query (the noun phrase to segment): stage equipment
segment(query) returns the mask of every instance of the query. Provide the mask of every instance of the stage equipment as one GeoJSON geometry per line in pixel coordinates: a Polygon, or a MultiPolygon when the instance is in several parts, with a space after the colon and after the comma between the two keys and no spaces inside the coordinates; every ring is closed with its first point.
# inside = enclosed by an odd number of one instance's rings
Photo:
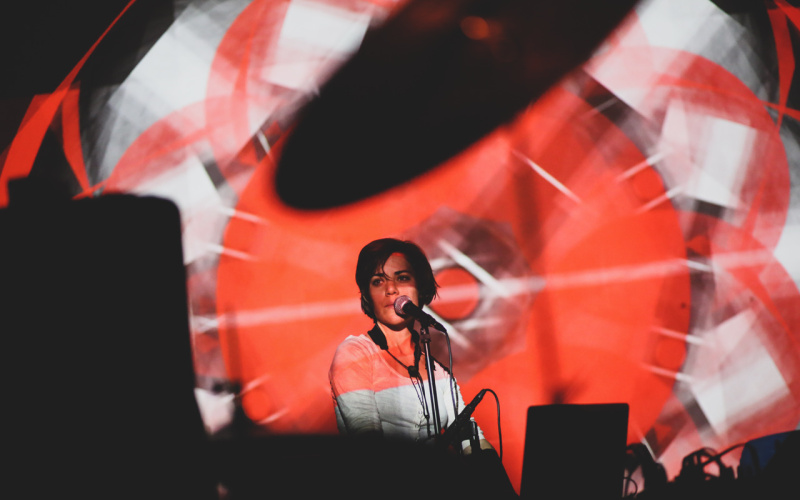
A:
{"type": "Polygon", "coordinates": [[[718,453],[708,448],[701,448],[684,457],[681,470],[674,480],[664,485],[659,478],[656,489],[649,486],[650,477],[646,477],[646,488],[638,494],[625,497],[646,500],[700,500],[722,498],[729,500],[767,500],[789,498],[796,496],[797,471],[800,470],[800,431],[795,430],[766,436],[732,446],[718,453]],[[734,468],[724,463],[722,458],[741,448],[743,449],[737,469],[738,477],[734,477],[734,468]]]}
{"type": "Polygon", "coordinates": [[[6,406],[2,416],[5,493],[10,498],[58,498],[72,495],[87,499],[214,499],[217,493],[210,467],[205,431],[194,395],[194,379],[181,240],[181,224],[177,207],[166,200],[113,195],[78,201],[61,201],[36,188],[34,180],[25,180],[25,186],[13,185],[10,207],[0,211],[0,314],[2,318],[5,360],[2,364],[6,406]]]}
{"type": "MultiPolygon", "coordinates": [[[[625,469],[627,477],[632,477],[636,470],[639,469],[645,483],[636,485],[637,494],[632,496],[637,497],[645,490],[648,498],[655,494],[663,494],[667,484],[667,476],[666,471],[662,464],[655,460],[647,446],[641,443],[632,443],[627,446],[626,453],[625,469]]],[[[642,495],[642,500],[646,497],[642,495]]]]}
{"type": "Polygon", "coordinates": [[[560,404],[531,406],[528,410],[520,494],[521,499],[574,499],[617,500],[622,497],[624,463],[626,447],[629,407],[626,403],[607,404],[560,404]]]}

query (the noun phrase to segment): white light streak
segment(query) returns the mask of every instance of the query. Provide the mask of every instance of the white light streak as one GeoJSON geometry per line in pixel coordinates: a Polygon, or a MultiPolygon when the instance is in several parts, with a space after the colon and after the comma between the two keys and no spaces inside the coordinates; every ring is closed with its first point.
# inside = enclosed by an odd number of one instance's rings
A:
{"type": "Polygon", "coordinates": [[[280,410],[267,417],[256,422],[258,424],[264,425],[269,424],[277,420],[282,417],[288,413],[288,408],[283,408],[285,409],[280,410]]]}
{"type": "Polygon", "coordinates": [[[559,289],[606,284],[610,283],[635,281],[683,273],[688,268],[686,259],[671,259],[669,260],[652,262],[650,263],[613,267],[570,273],[548,275],[546,279],[547,287],[559,289]]]}
{"type": "MultiPolygon", "coordinates": [[[[508,298],[519,295],[537,293],[546,287],[552,290],[557,290],[635,281],[681,274],[693,269],[709,272],[714,270],[709,266],[685,259],[671,259],[642,264],[595,269],[576,272],[517,278],[496,279],[468,258],[472,273],[484,275],[481,283],[508,298]]],[[[250,327],[272,324],[289,324],[299,321],[360,314],[361,310],[353,298],[262,308],[220,315],[216,319],[200,316],[193,316],[198,332],[207,331],[217,327],[250,327]]],[[[766,260],[770,255],[768,251],[748,251],[714,255],[714,260],[725,264],[727,269],[750,266],[766,260]]],[[[443,304],[474,296],[474,288],[470,286],[447,287],[447,296],[440,299],[443,304]]],[[[658,333],[682,339],[694,344],[702,344],[702,339],[659,327],[658,333]]],[[[462,332],[479,327],[477,323],[468,320],[458,324],[458,329],[462,332]]],[[[449,330],[451,326],[427,308],[432,315],[449,330]]],[[[452,341],[461,342],[455,338],[461,334],[454,329],[452,341]]]]}
{"type": "Polygon", "coordinates": [[[598,105],[593,107],[584,113],[583,117],[593,116],[602,113],[606,109],[610,107],[620,101],[616,97],[612,97],[605,100],[598,105]]]}
{"type": "Polygon", "coordinates": [[[264,308],[253,310],[239,311],[218,317],[219,325],[234,327],[249,327],[270,324],[279,324],[292,323],[302,320],[307,320],[357,314],[361,311],[357,300],[350,298],[333,301],[321,302],[312,302],[294,305],[288,305],[264,308]]]}
{"type": "Polygon", "coordinates": [[[651,201],[645,204],[635,211],[636,214],[640,214],[650,210],[655,207],[666,201],[671,199],[683,191],[681,186],[677,186],[667,191],[667,192],[651,201]]]}
{"type": "Polygon", "coordinates": [[[658,375],[662,376],[679,381],[685,383],[691,383],[694,379],[690,376],[682,373],[664,369],[656,366],[650,365],[644,365],[648,370],[658,375]]]}
{"type": "Polygon", "coordinates": [[[621,182],[631,177],[640,171],[645,170],[648,166],[653,165],[661,161],[668,155],[668,151],[661,151],[654,154],[621,173],[617,178],[617,182],[621,182]]]}
{"type": "Polygon", "coordinates": [[[662,327],[657,327],[653,329],[658,333],[667,337],[673,338],[693,344],[698,345],[703,345],[705,342],[699,337],[681,332],[669,329],[662,327]]]}
{"type": "Polygon", "coordinates": [[[242,260],[253,262],[257,261],[259,259],[257,257],[251,254],[244,252],[227,248],[219,244],[207,243],[206,246],[209,251],[222,255],[242,260]]]}
{"type": "Polygon", "coordinates": [[[459,330],[466,331],[480,329],[488,327],[497,326],[501,324],[504,318],[499,316],[489,316],[491,317],[476,318],[472,318],[459,322],[459,330]]]}
{"type": "Polygon", "coordinates": [[[247,221],[255,223],[262,225],[268,225],[268,221],[265,219],[256,215],[245,212],[240,211],[230,207],[223,206],[219,206],[218,211],[223,214],[227,216],[232,218],[236,218],[247,221]]]}
{"type": "Polygon", "coordinates": [[[703,262],[699,262],[692,260],[687,260],[687,267],[692,270],[703,272],[713,272],[713,266],[703,262]]]}
{"type": "Polygon", "coordinates": [[[711,258],[711,262],[725,268],[733,268],[754,266],[758,266],[770,263],[774,261],[775,257],[772,252],[766,249],[760,250],[753,250],[738,252],[729,252],[712,254],[711,258]]]}
{"type": "Polygon", "coordinates": [[[479,281],[499,295],[503,297],[508,297],[512,294],[502,285],[502,283],[465,254],[448,242],[444,240],[439,240],[438,245],[443,250],[458,264],[473,275],[479,281]]]}
{"type": "Polygon", "coordinates": [[[218,322],[216,318],[212,318],[207,316],[196,315],[192,315],[190,319],[192,324],[192,333],[203,333],[215,330],[218,326],[218,322]]]}
{"type": "Polygon", "coordinates": [[[244,394],[255,389],[260,386],[266,381],[273,377],[270,373],[265,373],[260,376],[249,381],[241,388],[239,394],[244,394]]]}
{"type": "Polygon", "coordinates": [[[512,151],[516,156],[533,168],[533,170],[557,189],[569,198],[579,204],[583,201],[562,183],[529,158],[518,151],[512,151]]]}
{"type": "Polygon", "coordinates": [[[255,134],[256,138],[257,138],[259,143],[262,147],[265,152],[269,152],[270,150],[270,146],[263,132],[264,131],[258,130],[255,134]]]}
{"type": "Polygon", "coordinates": [[[447,331],[446,333],[452,343],[460,347],[467,347],[469,343],[465,337],[451,324],[438,315],[427,306],[423,308],[442,325],[447,331]]]}
{"type": "Polygon", "coordinates": [[[657,456],[652,447],[645,437],[642,435],[640,442],[646,447],[652,457],[656,457],[657,456]]]}

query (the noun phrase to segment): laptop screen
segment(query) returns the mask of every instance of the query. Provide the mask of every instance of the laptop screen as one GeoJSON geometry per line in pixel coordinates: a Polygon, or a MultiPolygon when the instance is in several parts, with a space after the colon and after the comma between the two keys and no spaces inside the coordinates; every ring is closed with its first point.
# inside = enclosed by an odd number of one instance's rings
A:
{"type": "Polygon", "coordinates": [[[560,498],[602,500],[621,499],[623,490],[624,459],[626,454],[629,407],[626,403],[607,404],[560,404],[533,406],[528,408],[520,497],[541,500],[560,498]]]}

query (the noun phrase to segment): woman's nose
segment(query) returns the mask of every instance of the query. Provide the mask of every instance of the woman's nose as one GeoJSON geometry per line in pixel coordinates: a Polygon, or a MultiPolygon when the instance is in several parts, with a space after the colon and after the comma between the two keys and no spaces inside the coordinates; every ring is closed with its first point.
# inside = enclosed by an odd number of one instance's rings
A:
{"type": "Polygon", "coordinates": [[[387,280],[386,283],[386,294],[389,295],[394,294],[392,293],[397,293],[397,289],[393,280],[387,280]]]}

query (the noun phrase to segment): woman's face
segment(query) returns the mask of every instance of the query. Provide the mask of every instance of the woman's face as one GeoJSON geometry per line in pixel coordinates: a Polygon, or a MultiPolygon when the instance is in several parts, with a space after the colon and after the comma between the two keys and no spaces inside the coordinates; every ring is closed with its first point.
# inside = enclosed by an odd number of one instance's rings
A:
{"type": "Polygon", "coordinates": [[[382,269],[377,269],[371,279],[369,288],[375,316],[377,321],[393,329],[401,329],[406,328],[411,320],[397,315],[394,308],[394,303],[397,298],[403,295],[408,296],[415,305],[419,305],[418,295],[414,273],[412,268],[403,254],[395,253],[390,255],[384,264],[382,269]]]}

